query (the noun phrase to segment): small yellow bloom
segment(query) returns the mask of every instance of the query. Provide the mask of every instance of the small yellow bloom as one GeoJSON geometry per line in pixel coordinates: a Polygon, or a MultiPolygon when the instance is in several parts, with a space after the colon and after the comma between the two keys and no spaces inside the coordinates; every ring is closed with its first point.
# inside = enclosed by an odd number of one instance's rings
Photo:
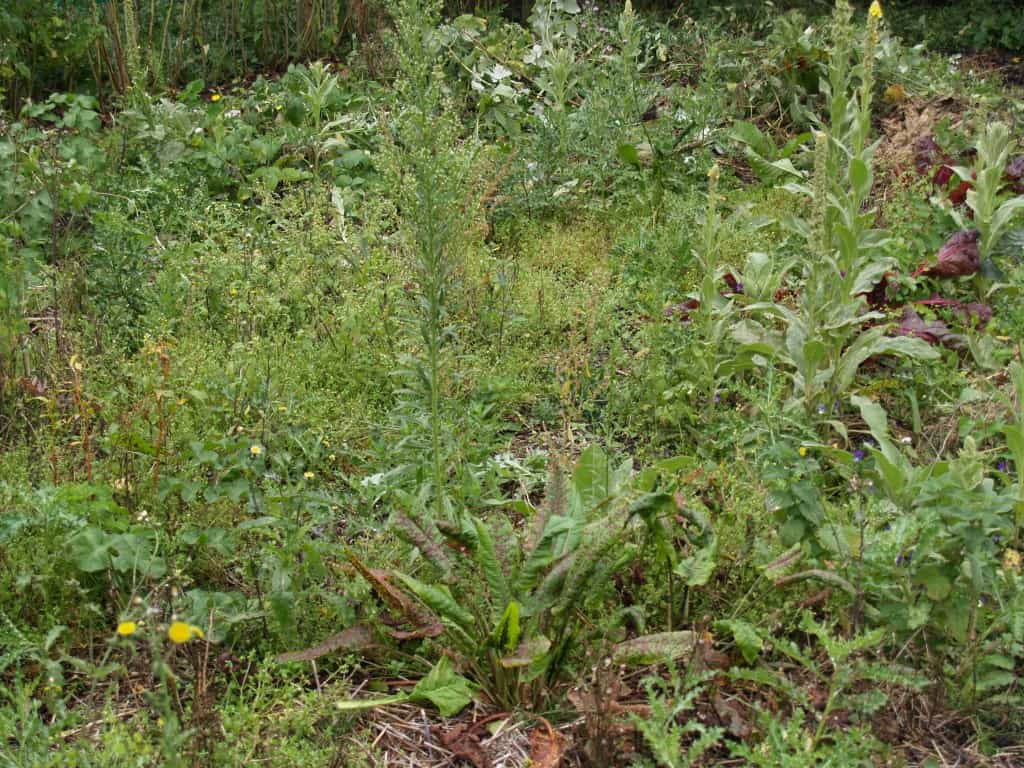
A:
{"type": "Polygon", "coordinates": [[[137,631],[138,625],[132,621],[123,621],[118,624],[116,632],[119,636],[126,637],[133,635],[137,631]]]}
{"type": "Polygon", "coordinates": [[[263,453],[263,449],[261,445],[257,444],[253,444],[250,448],[250,454],[255,457],[259,456],[263,453]]]}
{"type": "Polygon", "coordinates": [[[303,475],[306,480],[311,480],[315,477],[315,473],[311,471],[306,471],[303,475]]]}
{"type": "Polygon", "coordinates": [[[213,93],[210,98],[211,102],[218,102],[222,98],[220,94],[216,93],[213,93]]]}
{"type": "Polygon", "coordinates": [[[886,103],[895,104],[905,101],[907,96],[903,87],[899,84],[894,84],[887,87],[883,95],[883,98],[886,103]]]}
{"type": "Polygon", "coordinates": [[[199,627],[179,621],[175,621],[169,626],[167,634],[169,639],[176,644],[183,644],[196,637],[204,638],[204,633],[199,627]]]}
{"type": "Polygon", "coordinates": [[[869,15],[880,20],[883,16],[883,11],[880,2],[877,0],[873,0],[870,6],[868,11],[869,15]]]}
{"type": "Polygon", "coordinates": [[[1004,552],[1003,563],[1004,569],[1008,571],[1019,571],[1021,568],[1023,559],[1021,553],[1013,549],[1008,549],[1004,552]]]}
{"type": "Polygon", "coordinates": [[[801,446],[798,451],[798,452],[801,457],[805,457],[808,455],[808,451],[807,447],[803,446],[801,446]]]}

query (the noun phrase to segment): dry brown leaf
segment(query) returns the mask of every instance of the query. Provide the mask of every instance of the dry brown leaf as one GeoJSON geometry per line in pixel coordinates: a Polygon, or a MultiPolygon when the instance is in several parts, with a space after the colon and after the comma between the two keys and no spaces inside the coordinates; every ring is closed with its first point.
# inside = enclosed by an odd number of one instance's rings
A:
{"type": "Polygon", "coordinates": [[[546,729],[534,728],[529,735],[531,746],[530,757],[532,768],[559,768],[569,748],[568,740],[553,729],[549,722],[540,717],[546,729]]]}
{"type": "Polygon", "coordinates": [[[445,748],[452,752],[455,757],[463,759],[471,763],[476,768],[491,768],[492,762],[481,745],[479,732],[474,725],[466,723],[460,723],[447,732],[439,734],[439,740],[445,748]]]}
{"type": "Polygon", "coordinates": [[[369,583],[379,597],[394,610],[400,613],[413,628],[412,630],[391,632],[396,639],[435,637],[443,632],[443,625],[439,618],[390,582],[391,574],[386,570],[369,568],[350,552],[348,556],[350,561],[357,570],[369,583]]]}
{"type": "Polygon", "coordinates": [[[275,660],[280,663],[299,661],[312,661],[336,650],[361,650],[371,645],[373,641],[372,632],[366,627],[357,625],[327,638],[320,643],[304,650],[290,652],[278,655],[275,660]]]}

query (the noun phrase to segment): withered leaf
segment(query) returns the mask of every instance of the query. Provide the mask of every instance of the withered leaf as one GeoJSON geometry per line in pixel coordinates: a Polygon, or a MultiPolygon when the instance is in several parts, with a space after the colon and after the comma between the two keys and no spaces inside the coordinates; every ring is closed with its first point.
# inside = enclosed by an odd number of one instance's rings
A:
{"type": "Polygon", "coordinates": [[[448,731],[439,733],[439,740],[445,748],[452,752],[455,757],[468,761],[476,768],[491,768],[492,762],[480,743],[480,732],[474,725],[466,723],[460,723],[448,731]]]}
{"type": "Polygon", "coordinates": [[[567,738],[555,731],[547,721],[542,719],[546,729],[534,728],[530,734],[530,763],[533,768],[559,768],[568,750],[569,744],[567,738]]]}
{"type": "Polygon", "coordinates": [[[338,650],[345,650],[352,651],[365,649],[373,644],[373,635],[369,629],[360,625],[349,628],[327,638],[320,643],[304,650],[289,652],[276,656],[275,660],[280,663],[285,663],[299,661],[311,661],[338,650]]]}
{"type": "MultiPolygon", "coordinates": [[[[386,570],[369,568],[349,551],[348,556],[350,561],[357,570],[369,583],[379,597],[394,610],[400,613],[413,628],[406,637],[435,637],[440,634],[438,628],[444,631],[440,618],[422,606],[415,600],[391,583],[391,574],[386,570]]],[[[401,635],[394,635],[399,639],[403,639],[401,635]]]]}

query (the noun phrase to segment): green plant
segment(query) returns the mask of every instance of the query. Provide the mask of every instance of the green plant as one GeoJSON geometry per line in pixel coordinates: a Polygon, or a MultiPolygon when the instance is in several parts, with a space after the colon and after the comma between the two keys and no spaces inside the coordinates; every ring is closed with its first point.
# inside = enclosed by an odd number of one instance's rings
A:
{"type": "MultiPolygon", "coordinates": [[[[801,405],[808,420],[818,408],[826,409],[851,386],[862,364],[873,355],[892,354],[919,360],[937,359],[938,353],[918,337],[888,337],[885,326],[868,323],[885,319],[882,313],[864,310],[862,297],[880,281],[891,264],[882,249],[888,239],[885,232],[872,227],[874,215],[868,206],[873,180],[871,165],[877,143],[869,145],[874,52],[878,36],[878,19],[870,14],[859,66],[852,65],[854,31],[850,22],[851,9],[847,2],[837,0],[833,26],[833,43],[826,93],[828,115],[826,127],[815,133],[815,160],[811,186],[790,183],[786,188],[809,199],[810,217],[787,216],[787,224],[806,242],[808,258],[804,266],[805,282],[796,309],[777,302],[750,305],[747,313],[766,317],[783,325],[779,332],[752,319],[739,325],[733,333],[744,345],[740,353],[753,365],[763,367],[770,357],[784,364],[793,384],[792,406],[801,405]]],[[[785,159],[774,164],[800,179],[805,175],[785,159]]]]}
{"type": "MultiPolygon", "coordinates": [[[[984,271],[991,271],[991,255],[1016,218],[1024,211],[1024,196],[1004,196],[1004,173],[1015,144],[1010,137],[1009,128],[1002,122],[992,122],[987,125],[985,131],[978,139],[975,145],[977,156],[974,169],[955,166],[954,171],[961,180],[973,186],[966,192],[966,203],[973,213],[973,226],[981,233],[978,245],[984,271]]],[[[953,208],[951,213],[962,228],[969,228],[970,224],[953,208]]]]}
{"type": "Polygon", "coordinates": [[[866,660],[863,655],[883,642],[886,632],[882,628],[848,638],[836,636],[829,626],[817,622],[808,611],[801,613],[800,628],[817,641],[827,658],[821,659],[786,638],[776,636],[771,639],[772,648],[810,675],[822,706],[814,716],[818,724],[806,722],[813,707],[805,689],[766,667],[731,670],[730,676],[738,679],[757,680],[792,698],[793,715],[785,723],[775,716],[765,717],[766,733],[761,744],[739,743],[731,747],[732,754],[759,766],[836,766],[866,763],[884,748],[862,724],[881,709],[889,698],[886,688],[922,689],[924,682],[909,671],[879,660],[866,660]],[[848,732],[834,727],[833,713],[842,708],[855,723],[848,732]]]}
{"type": "MultiPolygon", "coordinates": [[[[86,95],[55,93],[42,102],[26,104],[19,120],[11,124],[0,141],[0,401],[10,395],[18,363],[31,361],[28,354],[17,355],[27,325],[24,320],[30,287],[37,284],[45,265],[56,267],[62,260],[63,245],[70,234],[83,225],[85,210],[99,198],[94,177],[106,164],[98,136],[100,125],[96,100],[86,95]]],[[[30,362],[22,372],[26,377],[34,374],[30,362]]]]}
{"type": "MultiPolygon", "coordinates": [[[[1016,533],[1015,511],[1020,489],[1012,486],[999,489],[985,474],[984,460],[970,436],[956,457],[927,465],[915,465],[891,439],[885,410],[867,398],[853,397],[878,446],[869,449],[874,462],[867,475],[899,514],[880,531],[876,532],[862,554],[867,571],[864,582],[870,618],[907,635],[925,629],[953,661],[948,674],[963,687],[963,694],[970,700],[989,694],[1010,682],[1005,675],[1006,650],[992,641],[1001,633],[1020,634],[1013,606],[1019,598],[1017,580],[1004,568],[1004,554],[1016,533]]],[[[848,467],[855,463],[849,453],[835,453],[848,467]]]]}
{"type": "Polygon", "coordinates": [[[733,125],[729,138],[744,144],[744,156],[762,183],[774,183],[785,177],[785,172],[777,164],[781,161],[791,160],[794,156],[813,135],[808,132],[802,133],[790,139],[781,147],[777,146],[775,140],[752,123],[737,120],[733,125]]]}
{"type": "Polygon", "coordinates": [[[694,712],[698,698],[704,691],[700,684],[708,679],[709,675],[697,676],[693,680],[689,674],[681,675],[674,665],[669,665],[669,680],[656,676],[645,678],[644,685],[650,712],[650,717],[631,716],[632,721],[640,732],[657,765],[667,768],[681,768],[698,764],[702,756],[722,739],[725,730],[715,727],[709,727],[692,717],[684,723],[678,722],[681,716],[694,712]]]}
{"type": "Polygon", "coordinates": [[[439,526],[441,535],[416,524],[402,513],[395,514],[394,529],[419,550],[436,575],[429,579],[402,573],[372,571],[350,554],[358,569],[387,601],[396,604],[391,578],[424,607],[418,611],[401,601],[397,603],[417,632],[433,635],[443,629],[446,646],[457,652],[460,665],[491,701],[505,708],[536,707],[545,704],[570,672],[573,649],[583,641],[585,626],[580,617],[592,599],[606,591],[608,577],[634,556],[627,542],[626,525],[632,516],[647,514],[672,500],[664,494],[630,494],[631,461],[615,467],[601,449],[592,446],[583,454],[569,478],[559,464],[553,465],[545,499],[527,530],[517,534],[503,517],[488,522],[471,516],[469,533],[449,524],[439,526]],[[443,537],[457,543],[454,559],[443,537]]]}
{"type": "Polygon", "coordinates": [[[456,211],[464,199],[459,190],[477,155],[477,146],[469,141],[456,148],[456,126],[446,108],[443,77],[436,66],[444,48],[438,29],[440,3],[403,0],[394,9],[397,30],[392,44],[402,75],[397,86],[406,106],[395,119],[396,144],[391,147],[388,162],[399,193],[399,205],[407,220],[416,286],[412,293],[408,324],[413,327],[418,350],[405,356],[400,374],[404,384],[400,409],[414,426],[423,414],[431,468],[429,487],[434,520],[440,521],[462,516],[461,510],[452,510],[447,493],[450,450],[441,439],[449,418],[444,390],[452,358],[447,355],[455,336],[451,304],[453,285],[458,269],[460,241],[463,234],[456,211]]]}

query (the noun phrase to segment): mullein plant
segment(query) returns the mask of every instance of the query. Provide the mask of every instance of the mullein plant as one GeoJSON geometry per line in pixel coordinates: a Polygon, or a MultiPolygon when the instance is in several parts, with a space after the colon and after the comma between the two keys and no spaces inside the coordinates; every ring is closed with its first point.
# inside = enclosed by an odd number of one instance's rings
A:
{"type": "Polygon", "coordinates": [[[396,0],[391,9],[395,27],[391,43],[400,71],[395,87],[397,108],[391,126],[392,141],[385,151],[384,164],[391,179],[411,255],[413,278],[407,291],[410,301],[406,319],[413,351],[405,357],[399,375],[404,382],[399,391],[399,413],[413,433],[407,445],[428,460],[416,469],[421,481],[417,502],[421,512],[431,508],[434,520],[457,518],[446,490],[449,473],[451,411],[445,407],[443,391],[452,365],[451,347],[455,339],[455,323],[450,304],[453,285],[458,271],[458,256],[466,230],[466,185],[478,156],[476,143],[458,140],[459,127],[445,95],[442,65],[443,43],[437,31],[442,4],[433,0],[396,0]]]}
{"type": "Polygon", "coordinates": [[[851,386],[861,364],[872,356],[889,353],[923,359],[937,358],[937,353],[918,338],[886,336],[886,327],[871,323],[885,318],[880,312],[866,311],[862,295],[874,288],[892,264],[882,251],[888,239],[886,233],[873,227],[875,214],[868,204],[873,181],[872,162],[877,143],[869,143],[873,84],[873,62],[879,38],[882,13],[879,3],[872,3],[862,44],[858,48],[849,0],[837,0],[833,21],[833,40],[828,77],[821,85],[827,101],[827,115],[814,133],[815,163],[809,185],[805,175],[786,162],[776,165],[801,180],[785,185],[786,190],[809,199],[810,217],[790,216],[783,221],[805,241],[804,287],[794,308],[777,302],[761,302],[747,308],[755,319],[736,326],[735,336],[746,345],[746,351],[759,353],[782,363],[792,378],[794,391],[790,406],[802,407],[807,417],[830,414],[834,401],[851,386]]]}

